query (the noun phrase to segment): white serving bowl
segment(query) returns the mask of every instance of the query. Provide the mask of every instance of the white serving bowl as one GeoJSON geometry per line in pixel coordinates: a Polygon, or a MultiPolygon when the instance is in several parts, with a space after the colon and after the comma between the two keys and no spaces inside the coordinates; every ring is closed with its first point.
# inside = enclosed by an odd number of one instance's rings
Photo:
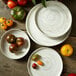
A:
{"type": "Polygon", "coordinates": [[[19,29],[12,29],[8,31],[3,34],[1,38],[1,51],[3,55],[11,59],[19,59],[25,56],[28,52],[30,48],[30,40],[27,34],[23,31],[19,29]],[[16,36],[17,37],[22,37],[26,40],[25,44],[20,48],[20,46],[18,50],[16,53],[11,53],[9,50],[9,46],[10,44],[6,41],[6,37],[8,34],[12,34],[16,36]]]}

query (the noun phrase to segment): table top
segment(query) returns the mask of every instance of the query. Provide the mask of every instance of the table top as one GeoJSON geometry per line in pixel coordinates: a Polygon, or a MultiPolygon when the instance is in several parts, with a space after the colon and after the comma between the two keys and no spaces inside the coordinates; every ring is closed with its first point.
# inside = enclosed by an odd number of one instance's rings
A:
{"type": "MultiPolygon", "coordinates": [[[[17,60],[12,60],[7,58],[1,54],[1,51],[0,54],[0,76],[29,76],[27,69],[27,62],[28,58],[33,51],[39,47],[42,47],[36,44],[31,40],[31,48],[29,52],[24,58],[17,60]]],[[[64,0],[64,4],[68,6],[71,11],[73,19],[72,26],[72,30],[70,35],[67,40],[63,43],[57,46],[53,47],[52,48],[56,49],[59,53],[60,49],[60,48],[63,44],[68,43],[69,43],[73,46],[74,50],[74,54],[70,57],[66,57],[62,56],[64,67],[63,71],[62,76],[65,74],[67,74],[64,76],[67,76],[68,73],[76,73],[76,0],[64,0]]],[[[7,18],[10,19],[8,18],[12,19],[10,15],[10,9],[3,3],[4,2],[0,0],[0,17],[2,17],[2,16],[7,18]]],[[[21,22],[17,21],[14,20],[15,23],[13,28],[17,28],[22,30],[25,31],[26,31],[24,24],[25,26],[25,20],[21,22]]],[[[29,13],[29,10],[34,6],[30,3],[29,2],[25,8],[25,11],[26,9],[29,13]]],[[[1,39],[2,34],[6,31],[0,29],[0,37],[1,39]]]]}

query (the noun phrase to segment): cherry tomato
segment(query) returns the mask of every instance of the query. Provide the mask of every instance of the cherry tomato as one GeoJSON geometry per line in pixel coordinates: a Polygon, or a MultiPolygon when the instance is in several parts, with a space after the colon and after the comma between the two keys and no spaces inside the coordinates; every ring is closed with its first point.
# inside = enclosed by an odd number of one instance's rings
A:
{"type": "Polygon", "coordinates": [[[1,24],[2,23],[7,20],[5,19],[7,18],[2,17],[0,19],[1,24]]]}
{"type": "Polygon", "coordinates": [[[19,46],[22,46],[24,43],[24,38],[20,37],[19,36],[16,40],[16,44],[19,46]]]}
{"type": "Polygon", "coordinates": [[[12,0],[8,0],[7,4],[10,9],[11,7],[11,9],[17,6],[17,2],[12,0]]]}
{"type": "Polygon", "coordinates": [[[67,76],[76,76],[76,74],[74,73],[72,73],[67,76]]]}
{"type": "Polygon", "coordinates": [[[27,1],[28,0],[17,0],[18,4],[21,6],[22,6],[26,5],[27,1]]]}
{"type": "Polygon", "coordinates": [[[8,35],[7,35],[6,39],[8,43],[15,43],[16,39],[16,37],[14,35],[10,34],[8,35]]]}
{"type": "Polygon", "coordinates": [[[11,44],[9,47],[9,51],[13,53],[17,52],[18,50],[18,48],[16,44],[11,44]]]}
{"type": "Polygon", "coordinates": [[[7,27],[8,26],[12,26],[13,25],[13,21],[11,20],[6,20],[7,27]]]}
{"type": "Polygon", "coordinates": [[[4,23],[1,23],[1,27],[4,31],[5,30],[7,29],[7,25],[6,22],[2,22],[4,23]]]}

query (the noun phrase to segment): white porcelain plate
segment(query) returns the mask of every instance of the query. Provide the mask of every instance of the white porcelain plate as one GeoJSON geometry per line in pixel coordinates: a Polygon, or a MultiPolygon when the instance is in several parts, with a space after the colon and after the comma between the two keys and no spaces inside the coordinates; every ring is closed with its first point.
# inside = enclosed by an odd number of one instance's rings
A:
{"type": "Polygon", "coordinates": [[[52,38],[47,36],[42,32],[40,30],[37,26],[35,21],[35,17],[37,10],[41,7],[38,7],[42,4],[40,4],[36,5],[36,6],[32,8],[27,17],[26,20],[25,27],[26,25],[26,30],[31,39],[36,43],[43,46],[53,46],[57,45],[61,43],[68,38],[69,35],[71,30],[69,30],[64,36],[54,39],[56,38],[52,38]]]}
{"type": "Polygon", "coordinates": [[[30,42],[29,38],[25,32],[18,29],[12,29],[10,30],[6,32],[5,32],[1,38],[1,51],[3,54],[4,55],[9,58],[12,59],[19,59],[25,56],[28,52],[30,48],[30,42]],[[9,50],[9,46],[10,44],[6,41],[6,37],[8,34],[12,34],[16,36],[17,37],[22,37],[26,40],[25,44],[20,48],[19,46],[19,50],[15,53],[11,53],[9,50]]]}
{"type": "Polygon", "coordinates": [[[63,68],[63,63],[61,58],[59,54],[53,49],[45,47],[40,47],[42,48],[39,48],[32,53],[28,60],[28,64],[27,65],[28,71],[30,75],[31,76],[60,76],[62,72],[63,68]],[[33,62],[34,63],[38,64],[36,62],[32,61],[32,56],[35,54],[37,54],[41,56],[41,59],[40,59],[44,64],[44,66],[42,66],[38,65],[38,69],[33,69],[32,67],[33,62]]]}
{"type": "Polygon", "coordinates": [[[46,5],[48,6],[46,8],[42,6],[38,6],[41,7],[37,10],[35,18],[37,26],[39,27],[41,31],[45,33],[47,36],[54,37],[59,37],[63,35],[71,28],[72,18],[71,14],[69,10],[63,3],[56,1],[47,1],[46,5]]]}

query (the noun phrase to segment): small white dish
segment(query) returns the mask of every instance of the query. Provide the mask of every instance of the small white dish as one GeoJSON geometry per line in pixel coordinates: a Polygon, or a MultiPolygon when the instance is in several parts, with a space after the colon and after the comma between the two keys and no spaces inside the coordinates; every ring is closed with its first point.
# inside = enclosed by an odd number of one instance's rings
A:
{"type": "Polygon", "coordinates": [[[60,56],[54,49],[45,47],[41,47],[41,48],[36,49],[31,55],[28,60],[27,67],[28,71],[30,76],[60,76],[62,72],[63,68],[63,64],[62,59],[60,56]],[[44,66],[40,66],[38,65],[38,69],[34,69],[32,68],[32,64],[35,63],[37,64],[36,62],[32,61],[32,56],[35,54],[37,54],[41,56],[41,59],[40,59],[44,64],[44,66]]]}
{"type": "Polygon", "coordinates": [[[57,45],[61,43],[67,39],[69,35],[71,30],[70,30],[63,36],[59,38],[57,38],[55,39],[47,36],[42,32],[40,30],[37,26],[35,21],[35,17],[36,11],[41,7],[38,7],[42,4],[40,4],[36,5],[36,6],[32,8],[27,17],[26,20],[25,27],[26,25],[26,30],[31,39],[36,43],[43,46],[53,46],[57,45]]]}
{"type": "Polygon", "coordinates": [[[12,29],[8,31],[3,34],[1,38],[1,50],[2,54],[11,59],[19,59],[25,56],[28,52],[30,48],[30,42],[29,38],[25,32],[21,30],[17,29],[12,29]],[[12,34],[16,36],[17,37],[23,37],[26,41],[26,43],[15,53],[11,53],[9,50],[9,46],[10,44],[6,41],[6,37],[8,34],[12,34]]]}
{"type": "Polygon", "coordinates": [[[58,1],[47,1],[46,3],[47,7],[46,8],[41,5],[40,4],[39,9],[37,9],[35,18],[36,22],[36,24],[43,33],[50,37],[55,37],[56,38],[62,36],[67,33],[67,32],[71,27],[72,22],[72,18],[70,10],[62,3],[58,1]]]}

